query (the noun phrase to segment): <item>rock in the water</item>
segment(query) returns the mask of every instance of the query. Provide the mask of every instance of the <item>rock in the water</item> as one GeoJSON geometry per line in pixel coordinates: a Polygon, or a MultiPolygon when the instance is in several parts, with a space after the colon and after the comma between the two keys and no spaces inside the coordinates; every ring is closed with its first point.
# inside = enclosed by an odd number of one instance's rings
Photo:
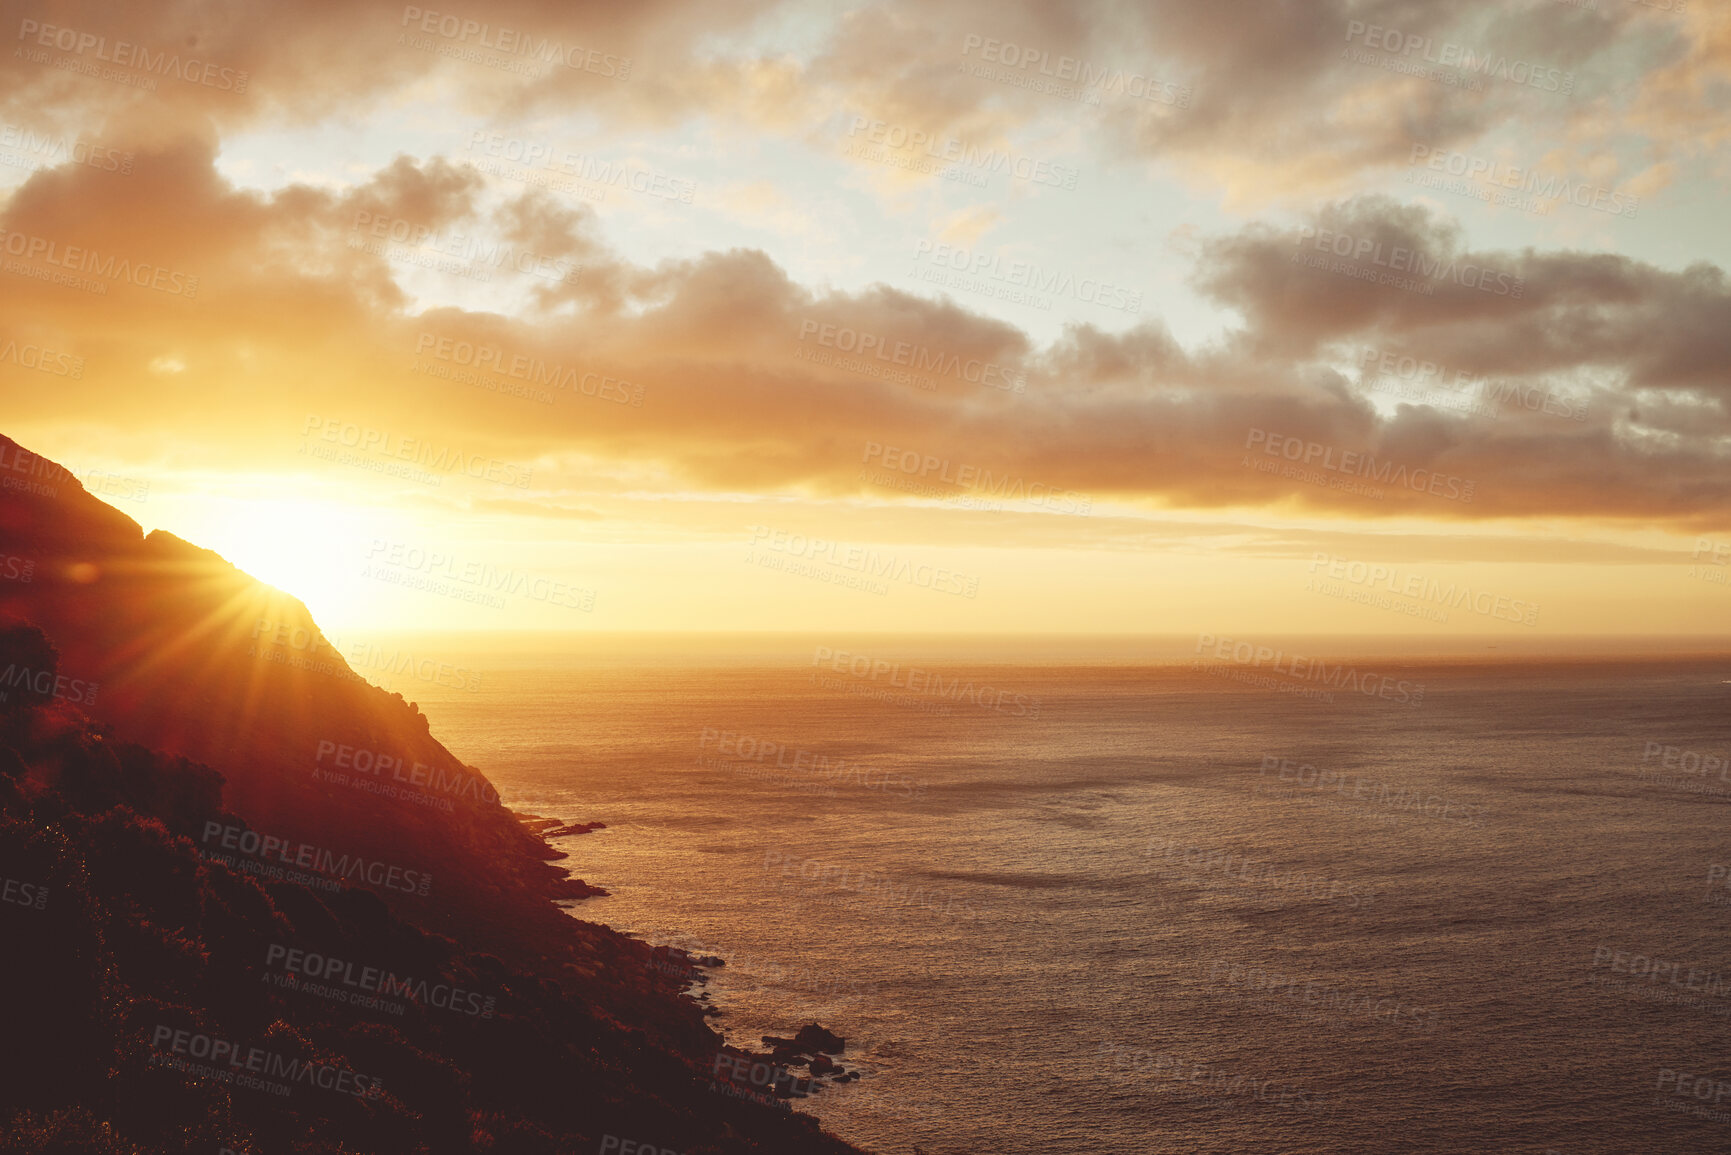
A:
{"type": "Polygon", "coordinates": [[[816,1024],[808,1024],[800,1029],[794,1038],[794,1043],[808,1053],[840,1054],[845,1050],[845,1039],[816,1024]]]}
{"type": "Polygon", "coordinates": [[[606,823],[601,822],[573,823],[562,825],[555,824],[544,831],[544,837],[551,838],[585,834],[597,830],[606,828],[606,823]]]}

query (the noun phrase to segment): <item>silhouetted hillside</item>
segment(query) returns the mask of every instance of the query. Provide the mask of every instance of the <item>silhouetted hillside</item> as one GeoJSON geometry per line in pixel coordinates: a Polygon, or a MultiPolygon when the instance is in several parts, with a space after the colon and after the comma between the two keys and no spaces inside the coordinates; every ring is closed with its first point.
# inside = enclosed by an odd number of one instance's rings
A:
{"type": "Polygon", "coordinates": [[[558,911],[553,898],[584,892],[548,862],[557,855],[499,802],[486,778],[441,747],[414,706],[353,676],[298,602],[256,582],[207,551],[139,526],[83,492],[76,480],[0,437],[0,475],[12,482],[0,495],[0,920],[5,927],[0,969],[8,981],[0,1149],[21,1151],[526,1152],[595,1151],[608,1134],[684,1152],[850,1152],[782,1101],[789,1074],[723,1049],[673,967],[642,944],[558,911]],[[382,754],[381,786],[397,771],[451,809],[331,785],[315,777],[322,743],[382,754]]]}
{"type": "MultiPolygon", "coordinates": [[[[160,531],[146,536],[135,522],[88,494],[70,474],[0,436],[0,474],[10,486],[0,496],[0,550],[31,564],[30,581],[0,579],[0,613],[35,622],[52,638],[68,674],[100,688],[81,708],[132,741],[225,768],[228,805],[272,835],[311,842],[364,845],[382,858],[435,872],[440,902],[417,904],[417,916],[473,938],[506,929],[511,942],[564,919],[542,897],[584,894],[548,861],[558,856],[501,805],[483,774],[464,766],[429,733],[427,719],[399,696],[371,686],[350,670],[299,601],[253,579],[212,553],[160,531]],[[331,784],[314,772],[335,768],[342,747],[367,752],[377,793],[331,784]],[[436,872],[423,856],[435,849],[441,862],[436,872]]],[[[408,900],[386,894],[395,907],[408,900]]]]}

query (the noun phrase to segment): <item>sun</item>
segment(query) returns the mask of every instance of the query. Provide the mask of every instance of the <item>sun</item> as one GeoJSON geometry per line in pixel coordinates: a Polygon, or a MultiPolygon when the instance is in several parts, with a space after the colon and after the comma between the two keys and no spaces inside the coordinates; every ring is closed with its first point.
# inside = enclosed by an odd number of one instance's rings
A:
{"type": "Polygon", "coordinates": [[[386,593],[362,576],[370,542],[379,539],[379,511],[306,497],[257,497],[213,500],[201,504],[185,529],[171,527],[174,533],[213,551],[251,576],[303,601],[322,627],[366,623],[386,593]]]}

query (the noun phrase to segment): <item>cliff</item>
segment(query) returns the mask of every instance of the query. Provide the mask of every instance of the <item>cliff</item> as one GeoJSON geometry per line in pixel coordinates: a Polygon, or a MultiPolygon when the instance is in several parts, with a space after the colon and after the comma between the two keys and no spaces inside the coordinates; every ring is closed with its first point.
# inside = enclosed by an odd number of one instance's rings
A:
{"type": "Polygon", "coordinates": [[[554,900],[585,895],[529,821],[503,807],[485,775],[445,750],[413,704],[364,682],[328,644],[302,604],[169,533],[151,533],[88,494],[68,472],[0,436],[0,865],[10,897],[0,904],[14,1001],[0,1095],[6,1150],[488,1151],[497,1153],[592,1151],[610,1135],[684,1152],[851,1152],[781,1100],[787,1080],[724,1050],[677,972],[645,945],[560,911],[554,900]],[[379,793],[331,784],[319,773],[343,746],[366,752],[379,793]],[[245,1064],[256,1058],[261,1072],[321,1072],[304,1085],[265,1078],[245,1064]],[[400,796],[403,788],[448,801],[449,809],[400,796]]]}

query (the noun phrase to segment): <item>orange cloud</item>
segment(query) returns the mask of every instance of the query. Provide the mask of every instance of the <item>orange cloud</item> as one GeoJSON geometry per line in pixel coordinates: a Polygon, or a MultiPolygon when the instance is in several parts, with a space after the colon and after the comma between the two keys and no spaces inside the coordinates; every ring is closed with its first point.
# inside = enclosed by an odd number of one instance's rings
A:
{"type": "MultiPolygon", "coordinates": [[[[607,459],[658,472],[661,487],[905,498],[861,474],[920,462],[914,477],[942,494],[955,484],[927,460],[1057,490],[1171,506],[1320,510],[1373,519],[1400,514],[1457,520],[1563,516],[1659,519],[1690,526],[1724,523],[1728,491],[1714,446],[1726,427],[1723,366],[1731,327],[1731,288],[1710,265],[1674,272],[1608,254],[1473,251],[1446,218],[1373,197],[1337,203],[1285,233],[1254,225],[1198,247],[1195,283],[1244,322],[1216,344],[1186,350],[1155,320],[1116,335],[1079,325],[1050,345],[959,305],[880,286],[849,294],[800,286],[761,251],[737,250],[644,266],[617,257],[597,239],[589,214],[531,196],[484,209],[469,175],[442,162],[399,159],[346,193],[292,185],[270,195],[237,190],[214,171],[211,142],[189,138],[139,155],[128,178],[75,165],[35,174],[6,207],[0,226],[29,249],[0,279],[1,340],[55,342],[87,366],[76,381],[0,363],[18,420],[51,422],[86,413],[168,440],[195,438],[237,467],[282,462],[309,413],[426,432],[505,459],[607,459]],[[570,261],[556,278],[523,272],[526,309],[508,314],[444,306],[414,311],[394,251],[355,244],[357,213],[469,228],[570,261]],[[1500,393],[1500,419],[1456,407],[1462,371],[1477,395],[1500,393]]],[[[586,507],[545,470],[536,489],[569,510],[586,507]]]]}

